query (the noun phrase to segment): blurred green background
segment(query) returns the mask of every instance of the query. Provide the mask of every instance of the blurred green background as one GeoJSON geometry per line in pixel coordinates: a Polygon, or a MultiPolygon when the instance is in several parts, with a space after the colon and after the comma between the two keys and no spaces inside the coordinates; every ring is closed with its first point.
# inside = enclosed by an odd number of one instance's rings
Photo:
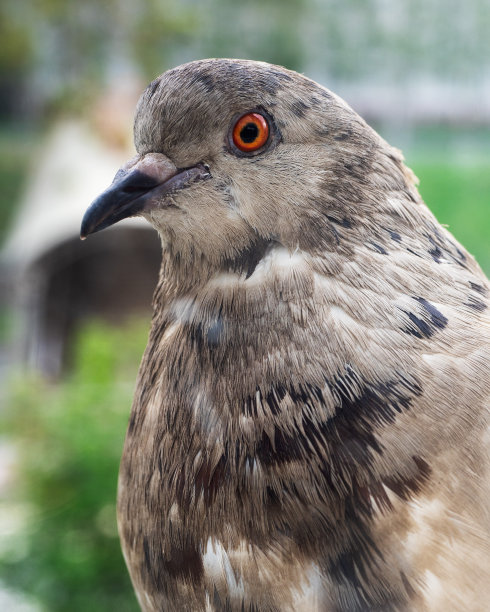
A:
{"type": "MultiPolygon", "coordinates": [[[[204,57],[241,57],[278,63],[307,74],[341,95],[391,143],[403,150],[408,164],[420,179],[420,193],[437,216],[476,257],[486,272],[490,272],[490,5],[488,0],[331,0],[203,0],[149,0],[138,4],[130,0],[86,0],[80,3],[63,0],[3,0],[0,10],[0,245],[6,241],[23,202],[30,176],[41,166],[45,144],[60,123],[70,118],[84,123],[110,149],[127,149],[126,134],[119,124],[110,133],[100,112],[116,113],[121,84],[129,83],[140,92],[146,82],[173,65],[204,57]],[[112,92],[109,104],[100,106],[101,92],[112,92]]],[[[15,356],[15,307],[4,294],[0,314],[1,376],[0,513],[0,609],[23,611],[104,611],[116,606],[121,612],[137,609],[119,548],[115,519],[117,471],[139,359],[145,345],[149,323],[148,312],[108,323],[86,317],[73,332],[68,360],[59,376],[49,378],[27,368],[15,356]]],[[[130,127],[131,118],[123,107],[122,124],[130,127]]]]}

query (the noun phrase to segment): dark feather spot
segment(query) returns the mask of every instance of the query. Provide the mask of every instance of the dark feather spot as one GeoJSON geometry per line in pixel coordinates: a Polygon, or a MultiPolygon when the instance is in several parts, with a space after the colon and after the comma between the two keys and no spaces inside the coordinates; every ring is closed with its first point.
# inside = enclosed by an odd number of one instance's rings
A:
{"type": "Polygon", "coordinates": [[[292,79],[289,75],[283,72],[271,69],[267,71],[267,74],[262,78],[257,79],[257,82],[251,86],[248,76],[243,80],[243,90],[245,95],[249,95],[250,89],[254,88],[272,95],[276,95],[279,90],[283,87],[284,83],[289,83],[292,79]]]}
{"type": "Polygon", "coordinates": [[[410,500],[415,494],[419,493],[430,478],[432,470],[427,462],[423,459],[417,456],[413,456],[412,458],[416,468],[414,474],[409,477],[399,475],[383,479],[383,482],[397,495],[404,500],[410,500]]]}
{"type": "Polygon", "coordinates": [[[304,450],[303,446],[299,440],[295,444],[295,438],[276,427],[272,438],[264,431],[262,437],[256,446],[255,453],[264,466],[270,466],[274,465],[302,459],[304,450]]]}
{"type": "Polygon", "coordinates": [[[299,118],[303,118],[306,114],[310,107],[304,102],[300,100],[298,100],[291,104],[291,111],[299,118]]]}
{"type": "Polygon", "coordinates": [[[397,242],[401,242],[401,237],[399,233],[393,230],[386,228],[386,230],[389,234],[392,240],[396,241],[397,242]]]}
{"type": "Polygon", "coordinates": [[[418,301],[430,316],[431,321],[433,325],[440,329],[442,329],[446,327],[448,320],[435,306],[423,298],[421,297],[414,297],[415,300],[418,301]]]}
{"type": "Polygon", "coordinates": [[[337,245],[340,244],[340,239],[341,237],[339,233],[335,227],[334,226],[330,226],[330,228],[329,228],[334,237],[335,241],[337,245]]]}
{"type": "Polygon", "coordinates": [[[207,332],[207,342],[210,349],[219,345],[222,339],[224,329],[223,318],[219,315],[210,325],[207,332]]]}
{"type": "Polygon", "coordinates": [[[244,404],[244,413],[248,416],[258,417],[258,411],[257,404],[255,396],[249,396],[245,399],[244,404]]]}
{"type": "Polygon", "coordinates": [[[237,273],[241,273],[245,274],[247,279],[252,275],[261,260],[274,243],[274,241],[258,237],[255,241],[246,248],[245,248],[233,257],[226,259],[223,263],[223,268],[237,273]]]}
{"type": "Polygon", "coordinates": [[[321,105],[322,103],[320,99],[315,96],[312,96],[309,98],[309,102],[310,106],[315,107],[317,107],[321,105]]]}
{"type": "MultiPolygon", "coordinates": [[[[186,334],[192,346],[201,354],[206,347],[209,350],[215,349],[222,342],[225,331],[225,324],[221,315],[221,307],[208,324],[204,323],[200,320],[183,321],[182,327],[186,334]]],[[[180,369],[179,362],[172,362],[172,369],[177,373],[180,369]]]]}
{"type": "Polygon", "coordinates": [[[258,403],[260,402],[265,412],[268,410],[274,415],[280,414],[280,409],[279,405],[287,393],[287,389],[280,382],[271,387],[269,391],[264,395],[258,386],[255,394],[247,397],[244,402],[244,411],[247,416],[258,416],[258,403]]]}
{"type": "Polygon", "coordinates": [[[147,100],[149,101],[153,96],[158,88],[160,82],[160,78],[156,78],[158,79],[153,80],[147,87],[145,91],[147,100]]]}
{"type": "Polygon", "coordinates": [[[280,81],[286,82],[290,82],[294,79],[291,76],[284,72],[278,70],[270,69],[268,73],[268,74],[272,75],[278,79],[280,81]]]}
{"type": "Polygon", "coordinates": [[[342,141],[346,140],[352,136],[352,130],[351,128],[347,128],[346,130],[340,132],[333,137],[337,141],[342,141]]]}
{"type": "Polygon", "coordinates": [[[135,426],[136,416],[136,412],[134,411],[132,411],[130,417],[128,427],[128,434],[134,433],[133,432],[135,426]]]}
{"type": "Polygon", "coordinates": [[[144,557],[145,565],[148,571],[151,571],[152,563],[151,564],[151,559],[150,550],[147,538],[143,536],[143,545],[144,557]]]}
{"type": "Polygon", "coordinates": [[[434,331],[428,323],[414,314],[410,312],[404,311],[414,325],[407,328],[403,328],[402,332],[403,331],[408,334],[413,335],[419,339],[428,338],[433,335],[434,331]]]}
{"type": "Polygon", "coordinates": [[[186,579],[198,582],[202,579],[203,569],[202,558],[197,548],[189,543],[184,542],[181,546],[172,545],[169,550],[163,551],[159,540],[154,541],[145,536],[142,538],[143,554],[143,559],[140,573],[144,580],[146,585],[150,585],[150,588],[164,589],[169,576],[180,579],[186,579]]]}
{"type": "Polygon", "coordinates": [[[340,585],[345,586],[349,585],[352,596],[348,602],[339,601],[336,608],[336,612],[362,612],[375,609],[375,605],[379,602],[380,593],[374,593],[366,586],[371,582],[367,570],[368,566],[376,566],[383,557],[370,532],[368,522],[359,517],[358,506],[358,497],[355,492],[351,497],[347,498],[345,506],[345,520],[351,528],[351,537],[345,544],[345,549],[330,560],[328,572],[332,579],[340,585]]]}
{"type": "Polygon", "coordinates": [[[352,223],[348,218],[344,217],[342,219],[338,219],[330,215],[326,215],[328,220],[335,224],[340,225],[345,228],[350,228],[352,227],[352,223]]]}
{"type": "Polygon", "coordinates": [[[470,281],[469,284],[471,288],[480,294],[484,296],[487,296],[488,292],[487,288],[481,285],[470,281]]]}
{"type": "Polygon", "coordinates": [[[406,333],[414,336],[420,339],[429,338],[435,333],[436,329],[443,329],[446,327],[448,320],[435,306],[423,298],[419,297],[413,297],[422,307],[425,310],[429,317],[429,321],[416,315],[412,312],[404,311],[407,315],[413,325],[401,329],[406,333]]]}
{"type": "MultiPolygon", "coordinates": [[[[329,566],[329,575],[335,582],[347,582],[353,585],[355,590],[354,592],[357,600],[355,610],[363,610],[368,604],[365,598],[364,588],[359,576],[366,573],[363,570],[363,564],[359,562],[364,549],[361,545],[357,551],[354,546],[351,549],[338,555],[335,559],[329,566]],[[362,592],[363,596],[362,602],[357,599],[362,592]]],[[[350,606],[352,606],[354,602],[350,602],[350,606]]],[[[363,579],[366,580],[365,574],[363,579]]],[[[350,607],[351,611],[354,608],[350,607]]]]}
{"type": "Polygon", "coordinates": [[[216,88],[215,81],[213,75],[207,72],[201,72],[196,74],[195,78],[197,82],[201,83],[206,91],[206,92],[211,93],[216,88]]]}
{"type": "Polygon", "coordinates": [[[466,260],[467,259],[465,254],[457,247],[455,247],[459,258],[462,262],[465,262],[466,260]]]}
{"type": "Polygon", "coordinates": [[[487,304],[480,300],[472,296],[468,296],[468,300],[464,305],[477,311],[482,312],[488,307],[487,304]]]}
{"type": "Polygon", "coordinates": [[[408,579],[403,571],[400,571],[400,576],[405,589],[409,599],[411,599],[416,595],[416,591],[415,590],[410,583],[408,579]]]}
{"type": "Polygon", "coordinates": [[[266,502],[268,506],[279,506],[280,504],[279,498],[277,494],[272,487],[268,486],[266,488],[266,502]]]}
{"type": "Polygon", "coordinates": [[[218,463],[213,467],[208,460],[205,460],[196,474],[195,481],[196,497],[202,492],[205,505],[208,506],[212,504],[218,490],[224,483],[226,472],[226,458],[223,454],[218,463]]]}
{"type": "Polygon", "coordinates": [[[419,385],[400,374],[396,380],[373,384],[367,383],[347,365],[345,372],[332,382],[328,382],[337,403],[335,416],[324,422],[313,421],[308,415],[316,402],[324,402],[322,391],[317,385],[303,384],[296,387],[284,386],[292,400],[296,403],[304,406],[301,428],[293,434],[276,427],[271,438],[265,431],[256,447],[256,456],[266,466],[294,461],[309,460],[314,457],[327,459],[322,469],[325,477],[332,484],[340,478],[349,483],[348,472],[356,469],[357,465],[369,465],[373,451],[381,455],[382,451],[374,434],[375,428],[394,422],[397,414],[409,408],[413,397],[422,393],[419,385]]]}
{"type": "Polygon", "coordinates": [[[442,257],[442,252],[438,246],[433,247],[435,248],[429,250],[429,253],[434,261],[439,264],[442,257]]]}
{"type": "Polygon", "coordinates": [[[423,257],[420,254],[413,250],[409,248],[405,249],[412,254],[418,257],[423,257]]]}
{"type": "Polygon", "coordinates": [[[376,507],[383,512],[393,509],[393,506],[381,482],[375,481],[363,486],[358,486],[353,490],[357,493],[356,498],[356,504],[360,513],[366,515],[370,515],[373,511],[373,500],[376,507]]]}
{"type": "Polygon", "coordinates": [[[378,244],[373,242],[369,242],[374,249],[378,252],[385,255],[388,255],[388,253],[382,246],[378,244]]]}
{"type": "Polygon", "coordinates": [[[192,321],[190,322],[184,322],[183,328],[187,331],[192,345],[194,345],[199,353],[201,353],[204,347],[203,325],[201,321],[192,321]]]}
{"type": "Polygon", "coordinates": [[[440,245],[436,243],[436,242],[431,236],[427,236],[430,243],[431,243],[432,247],[428,252],[436,263],[440,263],[440,261],[444,256],[443,252],[440,247],[440,245]]]}
{"type": "Polygon", "coordinates": [[[203,574],[203,568],[202,557],[196,547],[190,546],[186,546],[183,548],[179,548],[173,545],[170,550],[169,559],[163,561],[162,566],[163,573],[175,578],[185,579],[189,579],[195,582],[199,582],[203,574]]]}
{"type": "Polygon", "coordinates": [[[320,138],[325,138],[329,136],[330,135],[330,131],[328,128],[324,127],[320,127],[315,129],[315,134],[320,138]]]}
{"type": "MultiPolygon", "coordinates": [[[[379,573],[380,569],[386,562],[372,535],[369,517],[366,513],[360,513],[359,509],[369,504],[362,499],[365,494],[362,488],[354,487],[353,494],[345,500],[345,521],[349,527],[350,536],[345,542],[340,552],[331,558],[326,569],[333,580],[337,583],[341,591],[347,588],[349,592],[349,599],[339,597],[334,608],[335,612],[364,612],[368,610],[397,610],[406,609],[408,601],[416,595],[416,591],[412,588],[405,575],[401,572],[401,578],[406,594],[394,592],[388,585],[378,584],[376,589],[372,589],[373,579],[373,573],[379,573]]],[[[385,493],[387,507],[392,506],[385,493]]],[[[379,489],[385,491],[380,484],[379,489]]],[[[369,498],[372,493],[367,492],[369,498]]]]}

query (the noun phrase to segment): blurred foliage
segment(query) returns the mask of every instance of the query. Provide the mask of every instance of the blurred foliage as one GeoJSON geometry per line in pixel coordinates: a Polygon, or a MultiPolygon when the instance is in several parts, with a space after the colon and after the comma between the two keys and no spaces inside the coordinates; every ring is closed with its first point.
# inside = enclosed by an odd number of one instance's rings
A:
{"type": "Polygon", "coordinates": [[[23,72],[28,67],[33,55],[32,42],[27,28],[20,24],[8,21],[2,13],[0,21],[0,40],[2,40],[2,52],[0,55],[0,75],[3,76],[16,72],[23,72]]]}
{"type": "Polygon", "coordinates": [[[469,0],[465,3],[447,0],[260,0],[147,0],[141,3],[125,0],[70,2],[63,0],[4,0],[0,6],[0,31],[3,54],[0,64],[0,89],[6,87],[12,79],[28,76],[28,104],[45,108],[83,110],[88,100],[114,79],[137,73],[147,81],[175,64],[192,59],[221,56],[260,59],[309,73],[334,86],[340,81],[406,83],[415,75],[421,78],[455,80],[474,85],[488,72],[490,57],[490,3],[486,0],[469,0]]]}
{"type": "Polygon", "coordinates": [[[310,35],[312,40],[323,41],[321,59],[328,68],[328,72],[333,78],[375,81],[388,77],[392,81],[406,82],[413,75],[431,75],[433,80],[441,77],[470,79],[481,74],[483,65],[487,64],[490,51],[490,39],[488,32],[490,25],[490,3],[486,0],[470,0],[465,3],[449,0],[312,0],[316,10],[316,17],[312,22],[310,35]]]}
{"type": "Polygon", "coordinates": [[[117,535],[115,508],[118,467],[130,408],[137,368],[147,337],[148,322],[137,321],[118,330],[94,322],[81,329],[76,343],[74,370],[63,382],[53,385],[32,376],[21,376],[11,384],[7,410],[2,416],[2,430],[10,437],[18,451],[19,461],[12,494],[0,506],[14,524],[9,537],[3,538],[0,549],[0,572],[6,585],[33,595],[49,612],[106,611],[116,607],[121,612],[138,610],[122,556],[117,535]]]}
{"type": "Polygon", "coordinates": [[[39,0],[21,5],[15,0],[5,0],[0,7],[0,30],[7,48],[4,60],[0,65],[0,89],[12,77],[22,78],[25,71],[29,71],[28,98],[27,107],[34,105],[54,116],[63,110],[82,113],[89,102],[112,80],[134,74],[141,75],[145,81],[153,78],[176,63],[205,56],[247,57],[282,64],[294,69],[303,68],[303,44],[298,26],[304,16],[309,0],[269,0],[266,7],[261,0],[245,3],[226,0],[208,0],[202,3],[195,0],[148,0],[143,3],[135,3],[130,0],[108,0],[103,3],[93,0],[76,3],[59,0],[39,0]]]}
{"type": "Polygon", "coordinates": [[[309,0],[270,0],[266,3],[261,0],[251,0],[245,3],[238,0],[213,0],[208,2],[208,9],[201,14],[201,27],[193,43],[193,59],[201,57],[228,57],[252,59],[282,65],[290,69],[301,71],[305,65],[307,45],[301,25],[307,14],[312,18],[313,3],[309,0]]]}
{"type": "Polygon", "coordinates": [[[0,7],[0,32],[8,46],[6,56],[0,66],[0,87],[4,90],[12,78],[17,78],[28,112],[58,114],[61,110],[82,113],[90,100],[100,93],[101,88],[119,76],[124,77],[131,73],[143,74],[145,79],[154,76],[168,66],[170,56],[175,49],[188,43],[197,26],[195,12],[189,2],[149,0],[143,3],[135,3],[130,0],[107,0],[101,3],[96,0],[89,0],[79,3],[62,0],[42,0],[20,3],[15,0],[4,0],[0,7]],[[27,70],[29,79],[21,81],[27,70]]]}

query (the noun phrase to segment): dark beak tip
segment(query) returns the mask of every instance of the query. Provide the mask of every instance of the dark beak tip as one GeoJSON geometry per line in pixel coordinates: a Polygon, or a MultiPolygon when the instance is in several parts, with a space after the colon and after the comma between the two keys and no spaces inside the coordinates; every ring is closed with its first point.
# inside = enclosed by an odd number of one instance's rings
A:
{"type": "Polygon", "coordinates": [[[151,209],[156,198],[184,187],[198,180],[203,180],[210,177],[209,168],[200,163],[196,166],[179,171],[173,166],[169,171],[163,176],[155,177],[136,168],[130,172],[123,172],[116,181],[118,174],[111,186],[98,196],[87,209],[81,223],[80,234],[81,241],[86,239],[89,235],[100,231],[113,225],[126,218],[137,216],[143,211],[151,209]]]}
{"type": "Polygon", "coordinates": [[[91,205],[85,213],[81,223],[80,232],[80,240],[84,240],[93,232],[94,228],[90,226],[94,224],[90,222],[91,220],[89,217],[93,216],[90,214],[92,211],[92,207],[91,205]]]}
{"type": "Polygon", "coordinates": [[[135,209],[130,207],[143,193],[156,185],[154,178],[148,183],[148,177],[137,171],[134,171],[128,175],[123,175],[120,180],[116,180],[90,204],[83,217],[80,230],[80,237],[82,241],[90,235],[108,227],[116,223],[122,219],[132,215],[135,209]],[[133,188],[128,190],[128,185],[133,188]]]}

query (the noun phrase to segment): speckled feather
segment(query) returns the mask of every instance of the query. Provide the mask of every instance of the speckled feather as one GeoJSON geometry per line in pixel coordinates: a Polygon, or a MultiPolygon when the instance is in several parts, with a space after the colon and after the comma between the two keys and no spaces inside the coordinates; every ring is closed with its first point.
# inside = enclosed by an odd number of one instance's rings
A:
{"type": "Polygon", "coordinates": [[[137,160],[152,152],[162,154],[180,169],[205,162],[212,177],[166,196],[172,204],[144,214],[162,236],[163,258],[148,346],[143,357],[120,470],[118,516],[123,550],[141,607],[146,611],[218,610],[355,612],[363,610],[486,611],[490,597],[488,440],[489,352],[488,282],[470,254],[434,218],[417,193],[415,178],[401,157],[337,96],[302,75],[269,64],[231,60],[205,60],[183,65],[162,75],[147,88],[139,103],[135,123],[137,160]],[[250,110],[264,111],[272,119],[270,146],[256,155],[244,156],[229,149],[229,131],[237,117],[250,110]]]}

